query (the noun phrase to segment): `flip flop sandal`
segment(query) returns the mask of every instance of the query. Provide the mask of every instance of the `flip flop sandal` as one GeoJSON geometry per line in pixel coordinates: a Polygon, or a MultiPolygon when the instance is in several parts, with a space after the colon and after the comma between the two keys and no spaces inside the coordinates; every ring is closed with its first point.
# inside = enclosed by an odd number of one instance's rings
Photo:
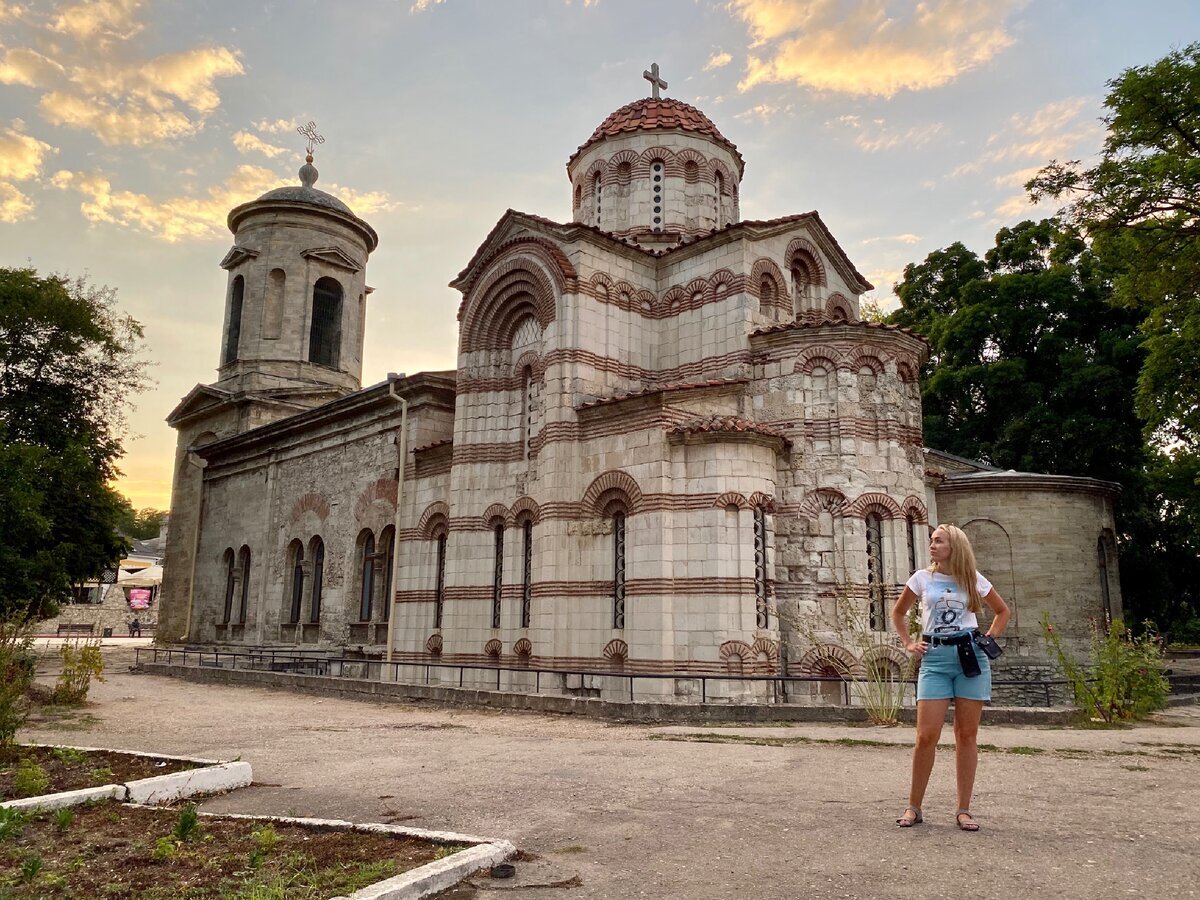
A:
{"type": "Polygon", "coordinates": [[[920,808],[915,806],[909,805],[905,810],[901,817],[897,818],[896,823],[897,826],[907,828],[923,822],[922,812],[920,808]]]}
{"type": "Polygon", "coordinates": [[[956,814],[956,822],[958,827],[962,830],[970,832],[976,832],[980,830],[979,824],[975,822],[971,813],[965,809],[960,809],[956,814]]]}

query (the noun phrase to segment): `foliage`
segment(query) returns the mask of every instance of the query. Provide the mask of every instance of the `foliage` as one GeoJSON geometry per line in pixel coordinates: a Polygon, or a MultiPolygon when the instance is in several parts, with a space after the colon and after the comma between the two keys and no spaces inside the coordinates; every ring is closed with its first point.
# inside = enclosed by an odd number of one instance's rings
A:
{"type": "Polygon", "coordinates": [[[68,706],[82,705],[86,700],[93,679],[103,682],[104,664],[98,641],[86,640],[81,642],[71,643],[64,642],[59,649],[61,660],[61,671],[52,695],[52,703],[68,706]]]}
{"type": "Polygon", "coordinates": [[[33,651],[33,629],[31,623],[21,620],[0,618],[0,759],[10,756],[14,751],[16,733],[24,723],[29,711],[28,691],[33,679],[36,661],[33,651]]]}
{"type": "Polygon", "coordinates": [[[50,780],[46,771],[33,759],[25,758],[20,761],[15,774],[13,783],[15,793],[20,797],[30,797],[42,795],[48,791],[50,780]]]}
{"type": "Polygon", "coordinates": [[[55,747],[51,749],[51,753],[55,758],[64,763],[74,765],[86,765],[88,762],[88,755],[83,751],[73,747],[55,747]]]}
{"type": "Polygon", "coordinates": [[[182,808],[173,833],[174,838],[178,841],[183,842],[189,841],[200,833],[199,821],[196,803],[188,803],[182,808]]]}
{"type": "Polygon", "coordinates": [[[1114,620],[1106,627],[1092,623],[1091,655],[1095,662],[1090,667],[1079,663],[1063,646],[1061,637],[1052,624],[1048,613],[1042,613],[1041,626],[1049,647],[1073,690],[1076,703],[1092,717],[1107,724],[1141,718],[1166,705],[1169,686],[1163,672],[1162,646],[1148,629],[1141,637],[1134,638],[1121,620],[1114,620]]]}
{"type": "Polygon", "coordinates": [[[1169,638],[1171,646],[1190,647],[1200,646],[1200,617],[1193,617],[1170,631],[1169,638]]]}
{"type": "Polygon", "coordinates": [[[174,858],[178,851],[178,846],[176,841],[170,836],[164,836],[158,838],[151,853],[151,859],[157,862],[168,861],[174,858]]]}
{"type": "Polygon", "coordinates": [[[7,807],[0,807],[0,842],[14,840],[20,836],[28,822],[28,814],[19,809],[7,807]]]}
{"type": "Polygon", "coordinates": [[[75,815],[74,810],[69,807],[63,807],[55,810],[55,825],[56,829],[59,833],[63,833],[67,832],[74,821],[75,815]]]}
{"type": "Polygon", "coordinates": [[[127,546],[117,530],[122,500],[111,486],[126,429],[127,397],[146,387],[145,363],[138,358],[143,331],[137,322],[117,311],[114,291],[58,276],[42,278],[32,269],[0,268],[0,572],[0,615],[30,609],[37,617],[53,614],[56,603],[67,599],[71,586],[97,577],[123,554],[127,546]]]}
{"type": "Polygon", "coordinates": [[[120,520],[118,526],[119,531],[126,537],[132,540],[148,540],[158,536],[163,519],[168,516],[170,511],[147,507],[135,510],[126,498],[122,498],[120,520]]]}
{"type": "Polygon", "coordinates": [[[21,867],[21,881],[28,883],[33,882],[41,872],[44,867],[44,863],[40,855],[34,854],[30,854],[23,859],[21,867]]]}
{"type": "Polygon", "coordinates": [[[922,263],[908,265],[896,290],[902,305],[889,321],[914,329],[931,341],[931,355],[922,380],[925,440],[930,446],[1005,468],[1090,477],[1121,483],[1123,491],[1116,509],[1123,598],[1136,615],[1172,623],[1200,606],[1200,491],[1196,486],[1200,459],[1177,448],[1169,454],[1148,442],[1134,401],[1145,356],[1137,311],[1113,304],[1112,269],[1072,228],[1052,219],[1001,229],[983,260],[960,243],[929,254],[922,263]]]}
{"type": "Polygon", "coordinates": [[[1193,452],[1200,450],[1200,43],[1194,43],[1149,65],[1128,68],[1108,84],[1105,144],[1098,163],[1085,170],[1079,161],[1051,162],[1027,186],[1035,201],[1046,197],[1067,200],[1063,215],[1093,239],[1097,254],[1119,271],[1115,279],[1117,299],[1141,315],[1147,355],[1138,390],[1139,411],[1166,442],[1179,442],[1193,452]]]}
{"type": "Polygon", "coordinates": [[[262,827],[251,832],[251,836],[257,848],[265,853],[274,849],[280,840],[279,834],[271,824],[267,824],[262,827]]]}

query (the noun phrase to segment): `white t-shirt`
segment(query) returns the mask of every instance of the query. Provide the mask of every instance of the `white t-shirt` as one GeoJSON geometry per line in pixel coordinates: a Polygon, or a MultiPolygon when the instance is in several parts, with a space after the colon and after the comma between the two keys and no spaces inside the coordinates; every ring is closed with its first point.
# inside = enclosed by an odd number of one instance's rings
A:
{"type": "MultiPolygon", "coordinates": [[[[952,577],[946,574],[920,569],[912,575],[906,585],[920,599],[919,606],[923,634],[942,634],[977,628],[978,624],[976,615],[968,609],[969,595],[952,577]]],[[[976,572],[976,586],[981,598],[989,593],[993,586],[982,574],[976,572]]]]}

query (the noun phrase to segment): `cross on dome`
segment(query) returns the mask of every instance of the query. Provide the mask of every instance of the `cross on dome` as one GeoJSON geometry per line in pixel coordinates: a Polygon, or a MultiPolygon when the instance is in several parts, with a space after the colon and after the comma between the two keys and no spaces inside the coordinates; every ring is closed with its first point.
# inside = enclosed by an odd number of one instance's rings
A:
{"type": "Polygon", "coordinates": [[[668,83],[660,77],[658,64],[654,62],[649,70],[644,71],[643,78],[649,81],[652,87],[652,99],[660,99],[660,89],[667,89],[668,83]]]}
{"type": "Polygon", "coordinates": [[[316,130],[315,122],[310,120],[307,124],[296,129],[298,133],[307,138],[306,153],[310,158],[316,145],[323,144],[325,139],[316,130]]]}

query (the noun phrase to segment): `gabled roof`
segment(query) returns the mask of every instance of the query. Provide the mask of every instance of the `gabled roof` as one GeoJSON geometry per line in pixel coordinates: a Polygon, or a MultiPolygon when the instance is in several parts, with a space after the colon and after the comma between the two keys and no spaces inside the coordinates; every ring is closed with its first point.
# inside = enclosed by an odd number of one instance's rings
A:
{"type": "Polygon", "coordinates": [[[233,402],[235,398],[234,393],[209,385],[199,384],[186,394],[169,414],[166,420],[169,425],[174,427],[185,419],[218,406],[233,402]]]}

